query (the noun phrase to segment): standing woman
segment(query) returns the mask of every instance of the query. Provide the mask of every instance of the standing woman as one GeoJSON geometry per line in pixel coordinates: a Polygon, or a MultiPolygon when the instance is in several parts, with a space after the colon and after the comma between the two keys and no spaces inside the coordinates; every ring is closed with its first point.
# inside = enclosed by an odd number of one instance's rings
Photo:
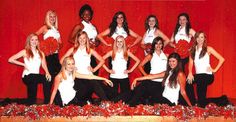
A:
{"type": "MultiPolygon", "coordinates": [[[[103,53],[110,51],[110,49],[108,50],[107,48],[112,46],[112,44],[116,38],[116,37],[120,35],[124,37],[126,41],[127,47],[127,48],[131,48],[129,49],[133,50],[132,48],[140,42],[142,38],[140,36],[130,29],[129,29],[126,17],[124,12],[120,11],[117,11],[113,17],[112,21],[109,26],[109,28],[104,31],[97,36],[100,41],[105,45],[105,49],[106,49],[103,53]],[[105,36],[111,37],[111,38],[104,39],[105,36]],[[131,37],[135,38],[133,39],[129,38],[131,37]]],[[[134,52],[136,51],[135,49],[134,52]]]]}
{"type": "MultiPolygon", "coordinates": [[[[91,22],[93,15],[93,11],[90,5],[86,4],[84,5],[80,8],[79,15],[82,21],[73,28],[73,30],[70,35],[69,42],[73,43],[74,45],[75,41],[74,43],[76,36],[76,34],[82,31],[85,31],[87,33],[89,40],[90,48],[94,48],[92,49],[96,50],[96,48],[99,44],[99,40],[96,39],[97,34],[97,30],[96,28],[91,22]]],[[[96,59],[94,56],[91,56],[91,65],[93,68],[96,67],[97,64],[96,59]]],[[[96,73],[93,73],[97,75],[98,74],[98,70],[96,73]]]]}
{"type": "MultiPolygon", "coordinates": [[[[103,65],[104,69],[109,73],[110,73],[110,80],[113,82],[114,86],[113,91],[114,89],[114,95],[110,97],[112,98],[116,97],[117,94],[118,96],[118,88],[120,88],[120,94],[121,94],[130,90],[130,84],[128,74],[132,72],[138,65],[140,61],[138,58],[129,51],[127,49],[125,39],[123,36],[117,36],[115,41],[114,42],[113,46],[113,50],[110,51],[102,57],[105,59],[109,58],[107,57],[112,57],[112,63],[111,61],[112,67],[110,70],[106,65],[103,65]],[[128,57],[130,57],[136,62],[129,70],[127,69],[128,57]]],[[[107,92],[109,92],[108,90],[107,92]]]]}
{"type": "Polygon", "coordinates": [[[191,43],[190,43],[192,38],[194,37],[195,33],[195,32],[191,27],[190,19],[188,14],[186,13],[182,13],[180,14],[179,14],[175,29],[170,41],[171,41],[170,46],[174,47],[175,48],[175,52],[179,54],[181,57],[182,67],[183,71],[185,70],[185,66],[188,62],[189,56],[189,51],[191,47],[191,43]],[[176,44],[173,44],[174,43],[176,44]]]}
{"type": "MultiPolygon", "coordinates": [[[[157,102],[164,103],[172,106],[173,105],[178,105],[179,96],[179,92],[183,97],[185,101],[186,101],[188,106],[192,106],[188,97],[185,90],[186,81],[186,77],[182,69],[181,59],[178,53],[173,53],[169,55],[168,60],[167,68],[166,72],[164,72],[156,74],[152,74],[137,78],[133,81],[136,82],[142,80],[152,79],[161,78],[163,77],[162,85],[164,86],[164,90],[160,99],[156,99],[157,102]]],[[[136,87],[134,86],[136,85],[132,85],[132,88],[136,87]]]]}
{"type": "Polygon", "coordinates": [[[82,92],[78,91],[76,92],[73,87],[74,87],[74,81],[76,77],[79,78],[90,79],[105,80],[107,83],[112,85],[112,83],[111,81],[104,78],[93,75],[84,75],[77,73],[76,74],[75,66],[75,62],[73,57],[65,57],[63,61],[61,70],[59,74],[55,77],[54,87],[52,93],[50,101],[50,103],[51,105],[54,101],[56,105],[64,106],[70,104],[83,105],[87,102],[80,96],[83,96],[82,92]]]}
{"type": "MultiPolygon", "coordinates": [[[[165,41],[163,42],[168,42],[170,41],[168,37],[159,29],[159,25],[157,17],[154,15],[150,15],[146,18],[145,23],[145,27],[146,31],[141,42],[141,46],[144,50],[145,56],[148,56],[146,55],[151,54],[151,48],[152,48],[151,46],[154,39],[154,38],[159,37],[160,37],[165,41]]],[[[149,73],[150,71],[150,62],[147,62],[145,65],[145,69],[144,67],[145,72],[149,73]]]]}
{"type": "Polygon", "coordinates": [[[193,79],[196,82],[197,86],[197,90],[198,102],[201,107],[203,107],[208,104],[206,97],[207,89],[208,85],[209,85],[214,81],[214,77],[213,73],[216,73],[222,65],[225,60],[213,47],[207,46],[207,42],[205,33],[202,31],[200,31],[195,34],[195,40],[190,52],[189,62],[189,66],[188,83],[191,84],[192,84],[193,79]],[[210,64],[210,56],[211,54],[218,59],[219,62],[215,68],[212,68],[210,64]],[[193,76],[192,70],[193,68],[193,64],[195,67],[196,74],[193,76]]]}
{"type": "MultiPolygon", "coordinates": [[[[156,74],[161,73],[166,71],[167,59],[167,58],[163,51],[164,43],[163,39],[161,37],[157,37],[153,40],[152,45],[151,53],[147,55],[141,63],[140,62],[139,68],[143,75],[145,76],[149,74],[150,73],[145,72],[143,66],[148,62],[150,62],[151,69],[150,74],[156,74]]],[[[155,79],[143,81],[135,88],[133,97],[132,98],[129,103],[132,105],[134,105],[138,104],[139,99],[143,97],[146,98],[152,97],[151,98],[151,100],[155,99],[159,99],[162,95],[163,90],[162,83],[163,78],[159,78],[155,79]]],[[[133,81],[132,86],[136,86],[136,82],[134,82],[133,81]]]]}
{"type": "MultiPolygon", "coordinates": [[[[63,62],[64,58],[72,55],[75,60],[75,62],[76,72],[86,75],[91,75],[99,69],[104,63],[104,59],[94,50],[89,47],[89,39],[86,32],[83,31],[78,33],[75,39],[75,42],[74,47],[70,48],[66,53],[61,59],[60,61],[63,62]],[[93,68],[92,68],[90,64],[91,60],[91,56],[94,56],[99,62],[97,66],[93,68]]],[[[103,100],[107,100],[107,98],[103,90],[100,85],[97,81],[94,81],[82,79],[76,79],[75,82],[75,89],[81,92],[87,93],[95,91],[98,96],[103,100]]],[[[86,97],[90,97],[92,93],[90,94],[84,96],[86,97]]]]}
{"type": "Polygon", "coordinates": [[[10,57],[8,61],[11,63],[25,67],[22,75],[22,79],[25,84],[27,87],[27,104],[31,105],[36,103],[37,89],[38,82],[43,84],[44,99],[44,103],[46,104],[49,102],[50,96],[50,86],[49,82],[51,81],[51,76],[48,71],[45,59],[44,54],[43,52],[39,50],[39,43],[38,36],[35,34],[31,34],[27,37],[26,42],[25,49],[24,49],[10,57]],[[47,75],[45,75],[39,74],[40,67],[41,65],[47,75]],[[24,61],[25,62],[21,62],[16,59],[18,59],[22,57],[24,61]]]}
{"type": "Polygon", "coordinates": [[[59,54],[58,56],[60,45],[62,44],[59,31],[58,30],[58,19],[56,14],[55,11],[50,10],[48,11],[47,12],[45,18],[45,22],[43,26],[35,33],[38,35],[43,34],[43,41],[40,42],[40,48],[44,53],[46,56],[47,68],[48,66],[49,72],[52,76],[52,81],[54,81],[55,76],[59,73],[61,66],[59,60],[59,54]]]}

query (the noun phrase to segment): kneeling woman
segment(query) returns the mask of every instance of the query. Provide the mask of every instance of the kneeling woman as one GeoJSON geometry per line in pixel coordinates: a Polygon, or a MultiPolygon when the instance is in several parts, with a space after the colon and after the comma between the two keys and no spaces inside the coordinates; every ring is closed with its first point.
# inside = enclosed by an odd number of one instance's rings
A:
{"type": "Polygon", "coordinates": [[[56,105],[64,106],[70,104],[77,104],[82,105],[87,102],[86,101],[82,99],[79,99],[82,97],[79,97],[84,95],[78,91],[76,92],[73,87],[74,87],[74,79],[77,78],[89,79],[104,80],[110,85],[112,86],[112,82],[111,81],[104,78],[93,75],[83,75],[75,72],[75,62],[73,57],[67,57],[63,60],[62,67],[62,68],[60,72],[55,78],[54,86],[52,94],[50,100],[50,104],[54,103],[52,102],[54,101],[56,105]],[[55,98],[56,96],[56,100],[55,98]]]}
{"type": "Polygon", "coordinates": [[[135,79],[133,85],[132,83],[132,88],[134,88],[137,81],[150,79],[154,79],[159,78],[164,76],[162,83],[163,87],[164,85],[164,90],[160,99],[156,99],[156,102],[160,103],[164,103],[172,106],[173,105],[177,105],[178,103],[179,95],[179,91],[189,106],[192,106],[187,95],[186,94],[185,88],[186,82],[186,77],[182,69],[181,59],[178,53],[173,53],[169,55],[168,60],[167,68],[166,72],[161,73],[157,74],[152,74],[138,78],[135,79]]]}

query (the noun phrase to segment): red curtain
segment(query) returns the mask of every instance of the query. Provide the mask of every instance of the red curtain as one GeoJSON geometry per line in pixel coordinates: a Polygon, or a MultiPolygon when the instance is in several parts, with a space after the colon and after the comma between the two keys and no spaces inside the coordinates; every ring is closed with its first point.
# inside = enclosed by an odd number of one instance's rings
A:
{"type": "MultiPolygon", "coordinates": [[[[16,98],[26,97],[26,88],[21,79],[21,76],[23,68],[15,65],[9,64],[7,61],[9,57],[24,48],[25,41],[28,34],[36,31],[43,25],[46,12],[51,9],[56,11],[59,21],[59,28],[64,46],[60,53],[61,57],[72,45],[68,43],[68,36],[74,25],[79,22],[78,12],[81,6],[86,3],[90,4],[94,11],[94,16],[92,21],[97,27],[99,32],[100,32],[106,29],[111,21],[113,14],[120,10],[125,12],[129,23],[129,27],[140,35],[143,35],[145,31],[144,26],[145,18],[150,14],[155,14],[159,20],[160,29],[170,38],[175,26],[178,14],[182,12],[187,12],[190,16],[192,26],[196,31],[201,30],[206,32],[209,45],[215,48],[226,60],[223,66],[215,75],[215,81],[209,88],[207,93],[209,97],[219,96],[220,95],[225,94],[232,98],[236,98],[236,84],[235,86],[233,76],[236,76],[234,69],[234,62],[236,59],[236,43],[234,40],[236,37],[236,25],[236,1],[232,0],[202,1],[138,1],[133,0],[129,1],[111,0],[88,1],[80,0],[34,0],[36,1],[28,0],[0,0],[0,34],[1,38],[0,45],[0,73],[0,98],[4,98],[8,97],[12,98],[16,98]]],[[[214,67],[218,62],[213,57],[211,61],[214,67]]],[[[39,97],[42,97],[42,92],[40,92],[39,97]]]]}

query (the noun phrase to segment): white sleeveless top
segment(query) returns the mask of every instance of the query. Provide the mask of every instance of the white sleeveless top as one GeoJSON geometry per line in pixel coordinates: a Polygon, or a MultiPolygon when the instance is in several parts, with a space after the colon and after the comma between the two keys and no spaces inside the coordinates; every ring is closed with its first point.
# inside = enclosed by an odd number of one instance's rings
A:
{"type": "Polygon", "coordinates": [[[111,79],[112,78],[116,78],[119,79],[128,78],[128,74],[125,74],[124,71],[127,70],[127,62],[124,58],[123,53],[123,51],[119,52],[116,52],[116,54],[114,60],[112,60],[112,70],[114,70],[115,74],[110,74],[111,79]]]}
{"type": "Polygon", "coordinates": [[[43,36],[43,38],[44,40],[48,38],[48,37],[52,37],[56,39],[57,40],[61,39],[60,38],[60,34],[58,30],[54,27],[50,28],[52,29],[48,29],[48,30],[43,36]]]}
{"type": "Polygon", "coordinates": [[[210,57],[208,53],[206,51],[206,54],[202,57],[199,59],[200,51],[201,53],[202,48],[201,48],[198,50],[196,49],[194,60],[195,67],[196,73],[197,74],[205,73],[206,74],[212,74],[212,72],[210,71],[208,71],[208,69],[210,66],[210,57]]]}
{"type": "Polygon", "coordinates": [[[66,72],[66,76],[67,78],[65,81],[62,77],[62,80],[59,85],[58,88],[58,89],[60,93],[63,105],[67,104],[75,97],[76,93],[76,92],[73,88],[74,84],[74,80],[72,74],[70,75],[69,76],[66,72]]]}
{"type": "Polygon", "coordinates": [[[115,31],[112,36],[113,39],[115,40],[117,36],[121,35],[121,37],[122,35],[125,39],[128,35],[124,29],[123,27],[119,27],[117,26],[115,31]]]}
{"type": "Polygon", "coordinates": [[[156,28],[152,29],[148,29],[145,34],[144,41],[145,44],[150,43],[152,43],[154,38],[155,38],[155,34],[154,34],[156,30],[156,28]]]}
{"type": "Polygon", "coordinates": [[[73,56],[74,60],[75,58],[75,66],[78,73],[83,74],[93,74],[92,72],[88,70],[89,65],[90,67],[91,58],[91,54],[89,54],[86,52],[86,48],[82,49],[82,50],[79,48],[78,48],[74,55],[73,56]]]}
{"type": "Polygon", "coordinates": [[[84,21],[82,21],[82,23],[84,26],[83,32],[84,30],[87,34],[90,40],[93,40],[91,41],[95,42],[95,39],[97,35],[97,31],[95,27],[96,26],[91,25],[93,24],[89,22],[90,23],[88,23],[84,21]]]}
{"type": "Polygon", "coordinates": [[[179,96],[180,86],[178,82],[177,83],[176,89],[175,87],[171,88],[169,85],[169,79],[172,73],[170,70],[170,73],[167,79],[166,80],[164,90],[162,96],[163,94],[163,97],[167,98],[170,102],[175,103],[177,105],[178,104],[178,100],[179,96]]]}
{"type": "Polygon", "coordinates": [[[178,31],[174,38],[176,43],[178,43],[179,40],[184,40],[188,42],[188,44],[191,40],[191,39],[186,33],[185,28],[187,27],[181,27],[183,28],[179,27],[178,31]]]}
{"type": "MultiPolygon", "coordinates": [[[[164,51],[161,51],[160,57],[156,52],[154,52],[151,60],[150,61],[151,67],[150,74],[155,74],[160,73],[164,71],[166,71],[167,59],[166,55],[162,52],[164,51]]],[[[157,82],[162,82],[163,78],[160,78],[156,79],[151,80],[157,82]]]]}
{"type": "Polygon", "coordinates": [[[39,74],[39,72],[41,64],[41,59],[39,53],[38,55],[38,51],[34,52],[33,50],[33,55],[34,55],[32,59],[32,57],[28,59],[29,58],[25,57],[23,59],[25,64],[28,69],[29,70],[25,69],[23,71],[22,77],[24,77],[25,75],[34,74],[39,74]]]}

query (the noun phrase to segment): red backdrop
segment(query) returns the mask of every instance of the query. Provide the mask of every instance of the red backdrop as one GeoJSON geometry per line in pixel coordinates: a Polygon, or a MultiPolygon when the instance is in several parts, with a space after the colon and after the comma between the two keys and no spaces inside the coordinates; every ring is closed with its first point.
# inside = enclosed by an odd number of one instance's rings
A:
{"type": "MultiPolygon", "coordinates": [[[[145,32],[144,27],[144,22],[146,17],[150,14],[154,14],[158,17],[161,30],[170,38],[175,26],[178,14],[182,12],[187,12],[190,16],[192,26],[196,31],[203,30],[206,32],[209,45],[213,46],[226,60],[223,66],[215,75],[215,82],[209,87],[208,96],[214,97],[225,94],[232,98],[236,98],[236,87],[233,76],[236,76],[234,69],[234,62],[236,59],[236,43],[234,39],[236,38],[236,25],[236,1],[232,0],[202,1],[149,1],[147,2],[138,0],[138,1],[133,0],[129,1],[111,0],[92,1],[74,0],[0,0],[0,36],[1,37],[0,46],[0,98],[11,97],[11,98],[22,97],[26,97],[26,88],[21,79],[21,76],[23,68],[15,65],[9,64],[7,61],[10,56],[23,49],[25,43],[26,37],[29,33],[34,32],[42,26],[44,22],[45,13],[50,9],[55,10],[57,13],[59,21],[59,28],[64,46],[60,52],[60,56],[64,54],[67,49],[72,46],[72,45],[67,42],[68,36],[73,27],[79,20],[78,11],[83,4],[87,3],[91,5],[94,11],[94,16],[92,21],[97,27],[99,32],[105,30],[108,26],[115,12],[121,10],[125,12],[127,17],[130,28],[142,36],[145,32]]],[[[218,61],[212,58],[211,61],[214,67],[218,61]]],[[[42,97],[42,93],[40,93],[38,97],[42,97]]]]}

